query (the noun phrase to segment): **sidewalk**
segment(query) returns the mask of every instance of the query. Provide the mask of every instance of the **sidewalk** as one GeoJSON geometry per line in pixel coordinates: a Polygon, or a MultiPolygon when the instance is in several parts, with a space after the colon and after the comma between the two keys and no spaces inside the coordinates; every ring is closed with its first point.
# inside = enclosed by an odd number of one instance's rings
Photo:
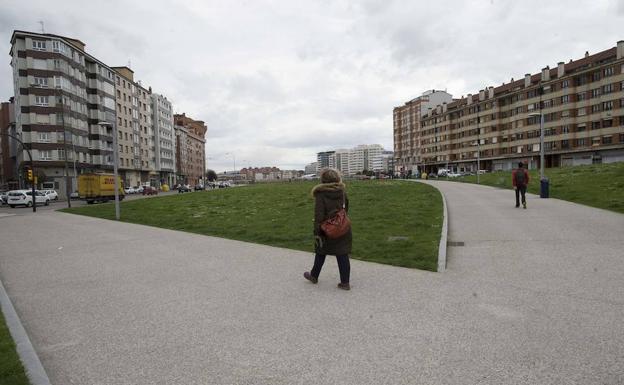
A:
{"type": "Polygon", "coordinates": [[[335,261],[329,258],[318,285],[310,284],[300,275],[312,265],[312,254],[191,234],[53,212],[40,215],[0,217],[0,276],[53,384],[498,384],[624,384],[624,261],[622,257],[624,216],[552,199],[544,200],[529,195],[528,210],[514,209],[513,192],[474,185],[437,181],[431,183],[444,190],[449,208],[451,242],[464,242],[464,246],[449,247],[447,273],[439,274],[352,260],[352,291],[345,292],[334,287],[339,280],[335,261]],[[31,228],[39,236],[29,239],[31,228]]]}

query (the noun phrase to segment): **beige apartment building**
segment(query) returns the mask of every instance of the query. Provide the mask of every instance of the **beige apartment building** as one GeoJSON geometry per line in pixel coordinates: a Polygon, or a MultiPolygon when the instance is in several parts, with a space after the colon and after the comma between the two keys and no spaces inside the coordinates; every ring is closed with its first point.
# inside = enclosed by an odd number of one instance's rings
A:
{"type": "Polygon", "coordinates": [[[159,178],[155,168],[154,149],[154,136],[152,124],[152,112],[151,89],[145,89],[139,83],[134,81],[134,73],[129,67],[113,67],[116,73],[116,96],[119,160],[118,166],[120,174],[125,186],[135,186],[148,184],[156,186],[159,178]]]}
{"type": "Polygon", "coordinates": [[[420,156],[420,142],[421,120],[423,115],[431,108],[444,103],[450,103],[452,100],[452,95],[444,91],[434,90],[430,90],[425,92],[420,96],[409,101],[403,106],[394,108],[393,113],[394,159],[396,172],[406,174],[410,172],[415,173],[421,161],[420,156]]]}
{"type": "Polygon", "coordinates": [[[619,41],[616,47],[566,63],[561,62],[554,68],[546,67],[538,74],[526,74],[524,78],[496,87],[490,87],[472,95],[430,108],[420,119],[419,166],[426,171],[433,171],[439,168],[449,168],[455,171],[473,171],[478,168],[489,170],[507,170],[512,168],[520,161],[527,163],[530,168],[539,168],[540,148],[540,118],[544,118],[544,141],[545,167],[551,167],[624,161],[624,41],[619,41]]]}
{"type": "Polygon", "coordinates": [[[205,136],[207,131],[207,127],[203,121],[195,120],[188,117],[184,114],[174,114],[174,127],[176,138],[176,153],[177,183],[181,183],[195,185],[204,183],[206,169],[205,168],[205,136]]]}

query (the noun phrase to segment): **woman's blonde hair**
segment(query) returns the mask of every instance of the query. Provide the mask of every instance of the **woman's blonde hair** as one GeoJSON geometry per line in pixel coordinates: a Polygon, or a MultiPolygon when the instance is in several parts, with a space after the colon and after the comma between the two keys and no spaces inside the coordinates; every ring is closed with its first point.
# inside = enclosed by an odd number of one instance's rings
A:
{"type": "Polygon", "coordinates": [[[335,169],[331,168],[326,168],[321,171],[320,175],[320,179],[321,183],[340,183],[341,181],[341,176],[339,171],[335,169]]]}

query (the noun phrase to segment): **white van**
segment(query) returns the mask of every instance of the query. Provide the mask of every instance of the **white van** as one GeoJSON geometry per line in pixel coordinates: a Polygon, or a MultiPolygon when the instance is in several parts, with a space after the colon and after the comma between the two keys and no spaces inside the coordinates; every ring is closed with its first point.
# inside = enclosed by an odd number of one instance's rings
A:
{"type": "MultiPolygon", "coordinates": [[[[30,207],[33,205],[32,194],[32,190],[13,190],[8,192],[8,199],[7,203],[12,209],[19,205],[22,205],[26,207],[30,207]]],[[[37,205],[49,205],[50,199],[44,192],[37,190],[35,192],[36,196],[35,197],[37,205]]]]}

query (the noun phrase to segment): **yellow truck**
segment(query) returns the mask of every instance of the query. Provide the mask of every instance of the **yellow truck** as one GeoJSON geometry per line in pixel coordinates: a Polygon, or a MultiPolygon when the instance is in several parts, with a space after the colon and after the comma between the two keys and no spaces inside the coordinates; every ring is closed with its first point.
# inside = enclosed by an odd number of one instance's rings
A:
{"type": "MultiPolygon", "coordinates": [[[[97,173],[90,173],[79,175],[78,180],[79,198],[85,200],[88,204],[92,204],[97,201],[104,202],[115,199],[114,176],[113,174],[97,173]]],[[[119,183],[119,198],[121,201],[124,197],[124,189],[120,177],[118,177],[119,183]]]]}

